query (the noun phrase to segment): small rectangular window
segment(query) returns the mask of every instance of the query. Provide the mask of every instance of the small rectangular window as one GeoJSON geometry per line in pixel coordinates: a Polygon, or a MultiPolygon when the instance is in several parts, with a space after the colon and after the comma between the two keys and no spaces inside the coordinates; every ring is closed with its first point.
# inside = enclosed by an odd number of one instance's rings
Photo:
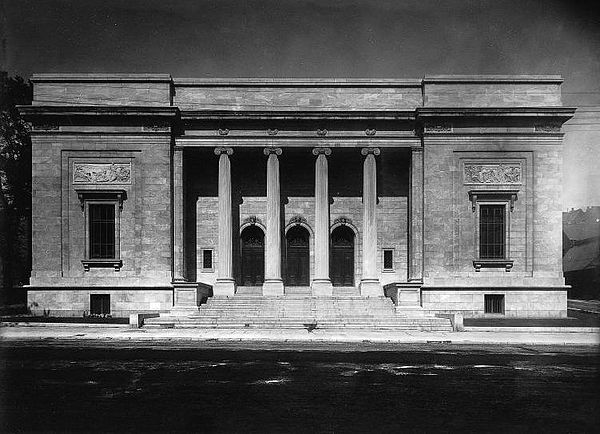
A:
{"type": "Polygon", "coordinates": [[[202,269],[205,271],[212,271],[213,269],[213,250],[209,249],[206,249],[202,250],[202,269]]]}
{"type": "Polygon", "coordinates": [[[110,294],[90,294],[90,313],[96,315],[106,315],[110,314],[110,294]]]}
{"type": "Polygon", "coordinates": [[[393,270],[393,250],[391,249],[384,249],[383,254],[383,266],[384,270],[393,270]]]}
{"type": "Polygon", "coordinates": [[[484,294],[484,312],[491,314],[504,314],[504,295],[494,294],[484,294]]]}
{"type": "Polygon", "coordinates": [[[89,204],[89,255],[90,259],[110,259],[115,258],[115,204],[89,204]]]}
{"type": "Polygon", "coordinates": [[[480,259],[505,259],[506,231],[505,226],[505,205],[480,205],[480,234],[479,253],[480,259]]]}

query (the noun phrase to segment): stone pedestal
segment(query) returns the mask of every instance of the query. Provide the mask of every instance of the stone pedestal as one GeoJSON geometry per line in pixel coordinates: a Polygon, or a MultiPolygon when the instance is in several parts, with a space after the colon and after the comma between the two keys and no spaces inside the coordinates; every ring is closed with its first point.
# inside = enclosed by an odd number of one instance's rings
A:
{"type": "Polygon", "coordinates": [[[263,286],[263,295],[270,296],[274,296],[283,295],[284,291],[283,281],[281,277],[281,237],[280,186],[279,165],[278,156],[282,154],[281,148],[265,148],[264,153],[268,156],[267,165],[267,217],[266,232],[265,255],[265,278],[263,286]]]}
{"type": "Polygon", "coordinates": [[[328,165],[327,156],[331,154],[331,148],[315,148],[312,153],[317,156],[315,164],[315,226],[314,230],[315,248],[315,269],[314,278],[311,285],[313,295],[318,296],[332,296],[333,288],[329,274],[329,204],[328,181],[328,165]]]}
{"type": "Polygon", "coordinates": [[[362,278],[360,284],[360,292],[362,297],[381,297],[385,294],[379,280],[377,269],[377,228],[376,203],[377,199],[376,178],[376,163],[375,156],[380,154],[379,148],[363,148],[361,152],[365,157],[363,168],[363,229],[362,278]]]}
{"type": "Polygon", "coordinates": [[[195,312],[198,310],[198,284],[191,282],[174,282],[173,285],[174,290],[173,299],[174,305],[171,311],[172,314],[187,314],[195,312]]]}
{"type": "Polygon", "coordinates": [[[235,293],[235,281],[233,277],[232,238],[232,208],[231,185],[231,172],[229,156],[233,154],[232,148],[226,147],[220,147],[215,149],[215,154],[219,156],[218,206],[219,215],[218,234],[218,275],[213,290],[214,296],[233,296],[235,293]]]}

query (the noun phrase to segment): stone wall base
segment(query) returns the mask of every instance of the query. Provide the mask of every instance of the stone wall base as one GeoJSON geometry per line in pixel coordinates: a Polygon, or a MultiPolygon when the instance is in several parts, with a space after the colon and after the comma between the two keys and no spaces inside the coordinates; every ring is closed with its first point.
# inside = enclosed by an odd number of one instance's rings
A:
{"type": "Polygon", "coordinates": [[[133,313],[145,313],[168,312],[173,308],[173,288],[108,288],[94,287],[92,288],[59,288],[27,289],[27,303],[33,315],[40,316],[45,315],[63,317],[82,317],[90,314],[90,294],[110,294],[110,313],[112,317],[128,317],[133,313]]]}
{"type": "Polygon", "coordinates": [[[467,318],[567,318],[567,292],[565,287],[553,288],[511,288],[507,287],[481,288],[425,288],[421,289],[422,304],[423,308],[433,314],[460,313],[467,318]],[[495,294],[504,296],[504,310],[503,314],[491,313],[485,313],[485,294],[495,294]]]}

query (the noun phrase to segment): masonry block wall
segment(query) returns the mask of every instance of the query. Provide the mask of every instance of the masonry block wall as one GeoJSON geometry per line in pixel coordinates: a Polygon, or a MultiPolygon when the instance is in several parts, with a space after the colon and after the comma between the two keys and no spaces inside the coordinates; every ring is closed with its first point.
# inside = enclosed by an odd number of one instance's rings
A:
{"type": "Polygon", "coordinates": [[[281,201],[282,275],[286,270],[285,233],[298,224],[309,232],[310,279],[314,274],[315,178],[315,147],[327,148],[330,230],[344,224],[354,232],[354,285],[363,277],[363,147],[376,155],[377,272],[381,285],[421,292],[421,306],[432,313],[461,312],[468,316],[483,316],[485,295],[503,295],[503,315],[519,317],[558,317],[566,315],[566,289],[562,275],[561,242],[562,125],[574,111],[561,107],[560,76],[430,76],[420,80],[174,79],[164,74],[43,74],[34,76],[34,105],[20,108],[32,125],[33,267],[28,298],[34,312],[54,311],[64,315],[80,315],[90,310],[90,295],[109,294],[112,313],[122,315],[135,311],[171,310],[177,283],[184,285],[194,308],[194,285],[214,285],[219,264],[218,163],[215,147],[230,147],[234,278],[241,274],[240,233],[248,224],[264,228],[266,220],[266,147],[279,147],[281,201]],[[108,261],[89,261],[88,203],[102,199],[118,203],[118,257],[108,261]],[[482,264],[479,252],[479,208],[486,200],[506,205],[505,256],[500,262],[482,264]],[[383,271],[383,253],[392,250],[393,268],[383,271]],[[212,268],[203,267],[203,250],[212,251],[212,268]],[[122,179],[112,175],[123,169],[128,175],[122,179]]]}

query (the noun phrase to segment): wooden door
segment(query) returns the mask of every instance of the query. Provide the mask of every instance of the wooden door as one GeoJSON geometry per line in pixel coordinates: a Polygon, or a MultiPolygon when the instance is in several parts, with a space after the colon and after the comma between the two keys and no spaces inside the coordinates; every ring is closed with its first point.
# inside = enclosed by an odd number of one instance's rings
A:
{"type": "Polygon", "coordinates": [[[354,286],[354,234],[352,230],[346,226],[340,226],[333,231],[331,237],[330,272],[331,279],[334,286],[354,286]]]}
{"type": "Polygon", "coordinates": [[[307,230],[301,226],[297,226],[288,230],[286,237],[286,285],[291,286],[309,286],[309,234],[307,230]]]}
{"type": "Polygon", "coordinates": [[[240,286],[259,286],[263,284],[264,280],[264,234],[261,229],[256,226],[250,226],[242,231],[241,242],[241,279],[240,286]]]}

